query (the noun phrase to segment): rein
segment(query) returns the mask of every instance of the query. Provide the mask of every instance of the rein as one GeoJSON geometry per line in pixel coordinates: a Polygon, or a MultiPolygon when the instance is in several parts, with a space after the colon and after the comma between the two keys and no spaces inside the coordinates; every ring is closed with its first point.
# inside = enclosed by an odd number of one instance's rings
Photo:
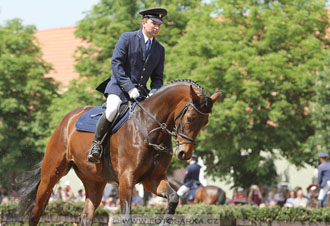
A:
{"type": "Polygon", "coordinates": [[[132,117],[134,121],[137,125],[144,136],[146,141],[148,145],[152,146],[155,149],[162,152],[166,152],[170,154],[170,155],[174,155],[171,151],[171,147],[167,147],[160,144],[156,144],[152,143],[150,136],[150,134],[158,130],[162,130],[164,131],[172,137],[181,137],[187,140],[187,141],[179,143],[181,142],[177,141],[176,144],[176,150],[178,149],[180,145],[187,144],[195,144],[196,140],[182,133],[182,124],[183,118],[187,111],[189,107],[190,106],[191,106],[200,114],[204,115],[208,115],[210,113],[205,113],[200,111],[192,102],[193,101],[189,101],[177,115],[175,118],[175,122],[179,118],[179,122],[177,126],[174,127],[177,128],[173,131],[169,130],[166,123],[161,123],[145,108],[144,108],[140,102],[136,100],[137,105],[155,122],[157,123],[159,127],[157,127],[148,132],[147,133],[144,129],[133,114],[132,113],[132,117]]]}

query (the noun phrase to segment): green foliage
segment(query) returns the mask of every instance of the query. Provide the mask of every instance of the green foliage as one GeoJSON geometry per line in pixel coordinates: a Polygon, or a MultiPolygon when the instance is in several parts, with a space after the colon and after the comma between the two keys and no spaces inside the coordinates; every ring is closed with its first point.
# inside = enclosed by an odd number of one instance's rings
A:
{"type": "MultiPolygon", "coordinates": [[[[43,214],[45,216],[80,216],[81,213],[84,207],[84,203],[82,202],[71,202],[57,201],[48,204],[43,214]]],[[[2,203],[0,206],[0,215],[12,216],[16,214],[16,210],[18,206],[19,205],[15,202],[11,202],[7,203],[2,203]]],[[[100,206],[96,211],[96,216],[108,216],[109,212],[110,211],[106,210],[103,206],[100,206]]]]}
{"type": "Polygon", "coordinates": [[[8,182],[10,172],[15,171],[19,172],[34,164],[39,160],[44,148],[42,140],[46,135],[45,130],[48,126],[49,113],[47,110],[50,104],[52,98],[56,97],[56,90],[57,86],[51,78],[45,78],[44,75],[52,68],[41,58],[42,54],[34,36],[35,26],[23,26],[20,20],[10,20],[4,26],[0,26],[0,109],[0,176],[0,180],[4,183],[8,182]]]}
{"type": "Polygon", "coordinates": [[[0,215],[7,216],[12,216],[16,214],[17,203],[13,202],[9,202],[7,203],[1,203],[0,206],[0,215]]]}
{"type": "MultiPolygon", "coordinates": [[[[57,202],[50,203],[46,208],[43,215],[48,216],[80,216],[81,212],[83,211],[84,203],[82,202],[73,202],[55,201],[57,202]]],[[[107,216],[109,215],[109,211],[103,208],[105,207],[101,206],[96,210],[95,215],[98,216],[107,216]]]]}
{"type": "Polygon", "coordinates": [[[225,91],[219,103],[215,105],[207,127],[200,135],[197,151],[202,157],[207,166],[207,174],[222,179],[233,179],[234,184],[247,187],[252,183],[259,183],[266,184],[271,181],[275,182],[276,172],[274,166],[268,156],[272,156],[275,149],[279,150],[281,155],[298,166],[313,163],[314,152],[307,150],[303,145],[314,132],[313,119],[308,109],[314,94],[314,78],[323,68],[323,64],[329,44],[329,39],[324,39],[325,31],[328,26],[327,11],[324,7],[324,1],[302,2],[302,1],[260,3],[248,1],[215,1],[213,5],[207,5],[200,8],[196,14],[192,14],[186,28],[186,32],[177,45],[172,48],[167,56],[166,72],[169,80],[180,78],[189,78],[198,82],[211,93],[217,90],[225,91]]]}
{"type": "Polygon", "coordinates": [[[67,91],[63,93],[59,96],[55,98],[53,98],[52,103],[48,110],[51,115],[49,121],[49,125],[46,129],[47,137],[43,141],[45,145],[48,143],[49,137],[59,125],[64,116],[76,108],[87,105],[94,106],[98,106],[102,105],[101,95],[95,91],[90,91],[90,84],[92,79],[87,80],[72,80],[67,88],[67,91]]]}
{"type": "Polygon", "coordinates": [[[330,148],[330,142],[329,144],[330,136],[330,88],[330,64],[329,62],[330,58],[328,57],[324,62],[325,66],[325,70],[317,74],[314,81],[315,83],[314,89],[315,95],[310,103],[309,109],[312,116],[312,122],[315,128],[315,132],[313,136],[309,137],[305,145],[307,151],[316,153],[319,152],[329,152],[330,148]]]}
{"type": "Polygon", "coordinates": [[[325,222],[329,222],[330,218],[329,208],[313,209],[309,209],[298,207],[300,208],[283,208],[281,209],[276,217],[276,220],[285,221],[291,221],[312,222],[316,222],[320,221],[325,222]]]}

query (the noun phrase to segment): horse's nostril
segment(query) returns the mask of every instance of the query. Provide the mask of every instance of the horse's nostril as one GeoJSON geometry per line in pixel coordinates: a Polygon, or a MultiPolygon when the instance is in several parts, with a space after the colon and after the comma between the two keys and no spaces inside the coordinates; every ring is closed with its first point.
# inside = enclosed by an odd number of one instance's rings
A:
{"type": "Polygon", "coordinates": [[[180,160],[184,160],[185,158],[186,153],[184,151],[180,151],[178,155],[178,157],[180,160]]]}

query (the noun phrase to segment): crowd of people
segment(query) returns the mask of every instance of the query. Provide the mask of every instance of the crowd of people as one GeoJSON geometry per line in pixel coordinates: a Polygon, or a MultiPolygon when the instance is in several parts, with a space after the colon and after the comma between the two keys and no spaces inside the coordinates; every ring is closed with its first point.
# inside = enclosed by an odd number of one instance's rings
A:
{"type": "Polygon", "coordinates": [[[318,208],[318,203],[317,198],[319,191],[319,186],[314,184],[311,185],[306,188],[306,192],[304,192],[304,189],[300,187],[293,189],[289,189],[289,187],[281,184],[277,186],[273,186],[270,192],[267,188],[264,188],[260,185],[252,185],[246,192],[241,186],[234,190],[233,196],[229,204],[233,206],[241,204],[247,204],[256,205],[260,207],[270,206],[291,207],[297,207],[318,208]]]}

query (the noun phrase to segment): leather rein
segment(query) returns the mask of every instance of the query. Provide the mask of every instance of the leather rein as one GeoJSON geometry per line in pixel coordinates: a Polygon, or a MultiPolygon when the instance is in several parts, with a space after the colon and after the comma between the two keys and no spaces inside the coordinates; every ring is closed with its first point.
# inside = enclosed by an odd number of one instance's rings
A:
{"type": "MultiPolygon", "coordinates": [[[[134,121],[137,125],[142,134],[143,134],[148,145],[152,146],[155,150],[168,153],[171,155],[174,155],[171,151],[171,147],[167,147],[160,144],[156,144],[152,143],[150,136],[150,135],[158,130],[162,130],[168,134],[172,137],[176,137],[174,138],[181,137],[188,141],[182,142],[176,141],[176,151],[177,151],[180,145],[187,144],[195,144],[196,140],[182,133],[182,123],[184,116],[186,113],[189,107],[190,106],[200,114],[205,115],[209,115],[209,113],[205,113],[199,110],[192,102],[193,101],[189,101],[177,115],[174,121],[176,122],[179,118],[179,122],[177,126],[176,124],[173,131],[172,131],[167,128],[167,124],[159,122],[146,108],[144,108],[140,102],[136,100],[137,105],[155,122],[159,125],[155,128],[147,132],[138,121],[135,116],[136,115],[132,114],[131,114],[134,121]]],[[[131,112],[132,113],[132,109],[131,112]]]]}

